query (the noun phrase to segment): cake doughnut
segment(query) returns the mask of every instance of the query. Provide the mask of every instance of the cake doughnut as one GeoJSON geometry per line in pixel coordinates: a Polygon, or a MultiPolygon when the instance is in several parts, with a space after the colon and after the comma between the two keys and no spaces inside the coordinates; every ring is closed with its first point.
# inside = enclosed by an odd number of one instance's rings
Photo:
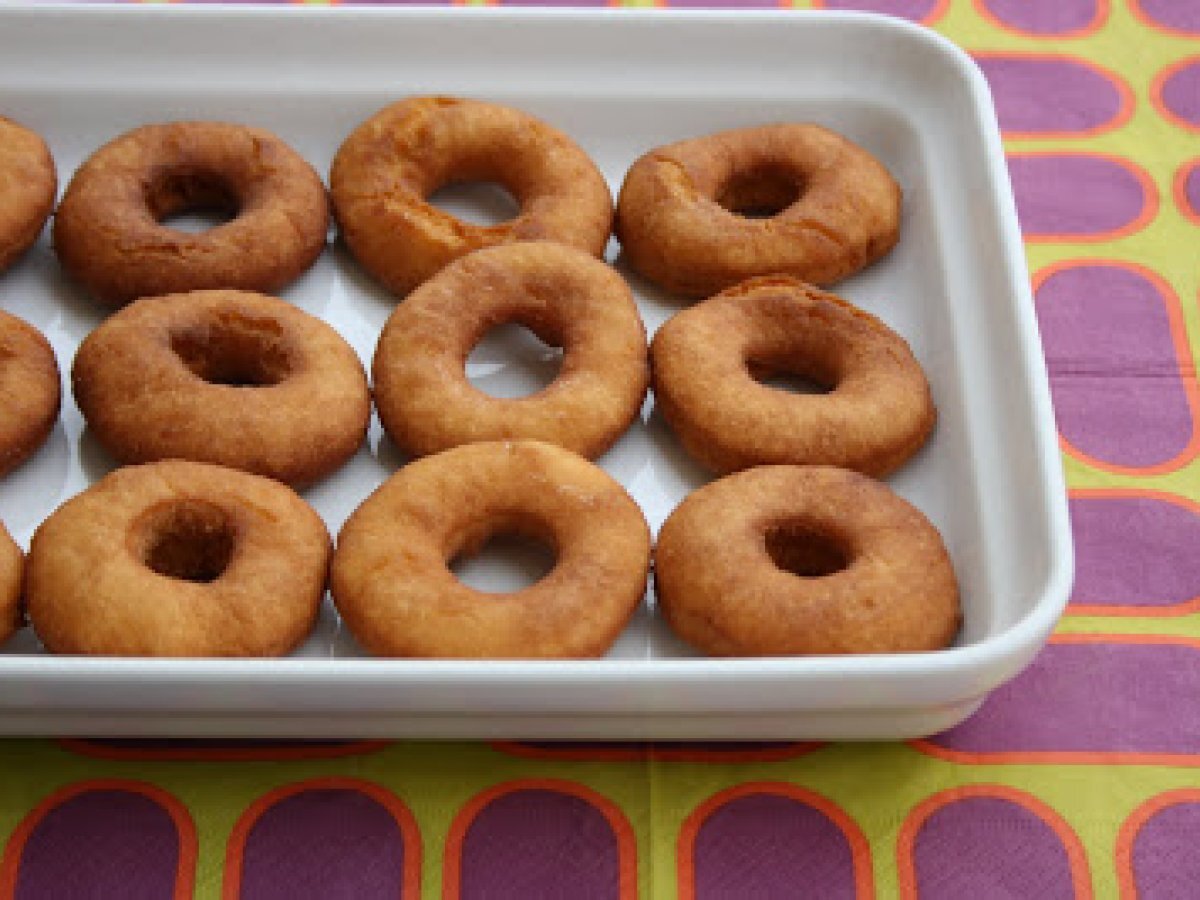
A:
{"type": "Polygon", "coordinates": [[[0,115],[0,273],[6,269],[34,243],[52,209],[57,189],[56,168],[48,148],[40,135],[0,115]]]}
{"type": "Polygon", "coordinates": [[[832,285],[888,253],[898,238],[901,190],[890,174],[871,154],[842,136],[814,124],[775,124],[722,132],[660,147],[639,158],[627,173],[618,199],[617,232],[624,255],[635,270],[669,291],[689,297],[707,296],[753,276],[783,273],[820,285],[832,285]]]}
{"type": "Polygon", "coordinates": [[[29,618],[46,649],[54,653],[129,656],[275,656],[287,653],[303,641],[314,624],[324,594],[331,544],[324,523],[311,507],[285,485],[255,475],[201,463],[174,460],[117,469],[58,508],[34,533],[26,566],[26,597],[29,618]]]}
{"type": "Polygon", "coordinates": [[[360,447],[369,425],[370,397],[364,369],[354,350],[329,325],[279,299],[251,292],[215,290],[142,298],[111,316],[84,339],[73,362],[72,385],[75,399],[96,439],[124,464],[179,458],[228,466],[297,485],[311,484],[340,467],[360,447]]]}
{"type": "Polygon", "coordinates": [[[21,614],[20,605],[24,559],[20,549],[15,543],[2,523],[0,523],[0,644],[4,643],[14,633],[21,623],[21,614]]]}
{"type": "Polygon", "coordinates": [[[850,468],[879,478],[896,469],[922,446],[935,425],[936,411],[925,375],[903,338],[876,318],[832,294],[785,276],[754,278],[677,314],[658,330],[650,346],[655,403],[690,455],[714,472],[724,473],[763,464],[822,464],[850,468]],[[825,394],[798,394],[756,382],[754,375],[781,372],[805,377],[830,390],[825,394]]]}
{"type": "Polygon", "coordinates": [[[568,136],[525,112],[496,104],[446,97],[417,97],[391,104],[359,125],[342,144],[333,161],[330,178],[331,194],[341,232],[352,254],[366,270],[391,291],[403,295],[455,259],[477,249],[515,241],[550,240],[570,245],[598,257],[603,254],[611,229],[613,206],[606,180],[586,154],[568,136]],[[508,221],[488,226],[466,223],[430,203],[427,198],[446,184],[474,181],[497,182],[511,193],[521,211],[508,221]]]}
{"type": "Polygon", "coordinates": [[[850,471],[829,467],[766,466],[730,475],[706,485],[685,498],[661,527],[655,552],[655,587],[658,606],[671,628],[688,643],[709,654],[724,656],[766,656],[926,651],[947,647],[960,626],[959,592],[952,565],[939,533],[923,514],[880,482],[850,471]]]}
{"type": "Polygon", "coordinates": [[[19,318],[0,310],[0,476],[5,475],[26,459],[43,443],[57,420],[61,398],[60,375],[53,349],[40,332],[19,318]]]}
{"type": "Polygon", "coordinates": [[[597,466],[561,448],[535,441],[471,443],[419,460],[400,469],[354,512],[341,530],[331,572],[332,594],[343,621],[365,649],[379,656],[481,658],[555,658],[600,656],[615,640],[644,596],[650,557],[650,533],[640,509],[620,485],[597,466]],[[518,592],[499,595],[477,591],[458,580],[448,566],[456,557],[474,555],[493,535],[517,533],[550,545],[557,557],[554,568],[538,582],[518,592]]]}
{"type": "Polygon", "coordinates": [[[408,296],[392,313],[381,335],[373,361],[374,396],[383,427],[398,446],[412,455],[424,455],[469,442],[526,438],[553,443],[593,459],[605,451],[627,430],[643,403],[649,379],[645,330],[630,290],[616,271],[581,251],[546,241],[496,246],[456,260],[408,296]],[[464,367],[471,350],[491,328],[512,321],[526,326],[545,342],[564,349],[560,373],[550,385],[530,396],[508,399],[489,396],[469,383],[464,367]]]}
{"type": "Polygon", "coordinates": [[[265,130],[230,123],[193,121],[146,125],[123,134],[95,152],[73,175],[56,214],[53,229],[53,244],[63,267],[101,302],[117,307],[138,297],[225,287],[274,293],[309,269],[324,247],[330,219],[325,188],[314,169],[278,137],[265,130]],[[232,217],[228,221],[199,233],[188,233],[163,223],[174,214],[211,210],[232,217]]]}

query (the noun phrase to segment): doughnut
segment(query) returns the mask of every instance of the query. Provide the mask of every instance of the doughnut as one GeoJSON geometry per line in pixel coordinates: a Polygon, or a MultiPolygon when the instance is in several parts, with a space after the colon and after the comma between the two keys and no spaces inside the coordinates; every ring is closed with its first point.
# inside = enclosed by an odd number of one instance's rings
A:
{"type": "Polygon", "coordinates": [[[0,115],[0,273],[6,269],[34,243],[52,209],[57,189],[56,169],[49,150],[39,135],[0,115]]]}
{"type": "Polygon", "coordinates": [[[5,475],[30,456],[43,443],[57,420],[61,397],[60,375],[53,349],[40,332],[20,319],[0,310],[0,430],[0,476],[5,475]]]}
{"type": "Polygon", "coordinates": [[[822,464],[850,468],[879,478],[896,469],[921,447],[934,427],[936,412],[925,375],[904,340],[876,318],[838,297],[785,276],[752,279],[677,314],[657,331],[650,347],[655,403],[690,455],[714,472],[725,473],[762,464],[822,464]],[[792,393],[757,382],[753,376],[783,372],[799,375],[830,389],[825,395],[792,393]]]}
{"type": "Polygon", "coordinates": [[[124,134],[97,150],[73,175],[56,214],[53,229],[54,248],[64,268],[102,303],[116,307],[142,296],[218,288],[276,292],[312,266],[325,244],[330,215],[324,186],[313,168],[276,136],[265,130],[221,122],[175,122],[142,126],[124,134]],[[187,233],[164,223],[172,215],[209,210],[232,217],[228,221],[199,233],[187,233]]]}
{"type": "Polygon", "coordinates": [[[341,466],[357,451],[368,429],[371,402],[364,369],[354,350],[329,325],[279,299],[250,292],[217,290],[139,299],[110,317],[87,336],[77,351],[72,370],[73,394],[92,434],[123,464],[177,458],[224,465],[298,485],[312,484],[341,466]]]}
{"type": "Polygon", "coordinates": [[[287,486],[262,477],[202,463],[172,460],[117,469],[58,508],[34,533],[26,566],[26,597],[29,618],[46,649],[54,653],[129,656],[278,656],[298,646],[312,629],[323,597],[331,548],[328,532],[319,516],[287,486]]]}
{"type": "Polygon", "coordinates": [[[668,291],[691,297],[705,297],[755,275],[788,274],[825,287],[849,276],[889,252],[898,238],[901,190],[886,169],[868,152],[836,133],[812,124],[776,124],[717,133],[656,148],[637,160],[626,175],[618,200],[617,231],[624,256],[635,270],[668,291]]]}
{"type": "Polygon", "coordinates": [[[375,399],[383,427],[397,445],[412,455],[424,455],[469,442],[526,438],[557,444],[589,458],[599,456],[625,432],[640,410],[649,382],[645,331],[629,287],[612,268],[578,250],[546,242],[503,245],[478,251],[454,262],[416,289],[393,311],[380,337],[373,362],[375,399]],[[491,328],[511,321],[526,326],[545,342],[564,349],[560,374],[550,385],[530,396],[508,399],[489,396],[469,383],[464,367],[469,353],[491,328]]]}
{"type": "Polygon", "coordinates": [[[353,513],[340,532],[331,571],[331,593],[345,625],[366,650],[380,656],[483,658],[556,658],[600,656],[615,640],[644,596],[650,557],[650,533],[640,509],[620,485],[598,467],[567,450],[537,441],[471,443],[421,459],[400,469],[353,513]],[[521,591],[500,595],[477,591],[458,580],[448,566],[457,557],[475,555],[493,535],[517,533],[549,545],[556,553],[556,565],[545,577],[521,591]]]}
{"type": "Polygon", "coordinates": [[[453,260],[475,250],[516,241],[549,240],[570,245],[598,257],[603,254],[611,229],[613,205],[606,181],[589,157],[566,135],[520,110],[490,103],[446,97],[418,97],[391,104],[358,126],[338,149],[330,174],[331,194],[341,233],[353,256],[379,283],[402,296],[453,260]],[[521,208],[519,214],[507,222],[486,226],[464,222],[427,201],[439,188],[454,182],[497,182],[510,192],[521,208]]]}
{"type": "Polygon", "coordinates": [[[14,633],[21,623],[20,602],[24,559],[20,549],[15,543],[2,523],[0,523],[0,645],[14,633]]]}
{"type": "Polygon", "coordinates": [[[666,621],[681,638],[704,653],[723,656],[764,656],[906,652],[938,649],[949,645],[960,625],[959,593],[952,565],[940,535],[922,513],[882,483],[849,470],[816,466],[765,466],[723,477],[690,494],[671,514],[660,530],[655,555],[655,596],[666,621]]]}

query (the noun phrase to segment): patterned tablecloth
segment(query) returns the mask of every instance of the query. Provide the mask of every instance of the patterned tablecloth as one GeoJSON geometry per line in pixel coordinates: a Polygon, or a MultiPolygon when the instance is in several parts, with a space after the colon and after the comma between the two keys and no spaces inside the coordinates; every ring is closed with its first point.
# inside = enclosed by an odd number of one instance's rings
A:
{"type": "MultiPolygon", "coordinates": [[[[992,85],[1006,142],[1057,408],[1078,558],[1078,576],[1068,615],[1032,667],[951,732],[908,744],[583,745],[412,742],[291,744],[12,740],[0,742],[0,897],[307,897],[737,897],[1200,897],[1200,454],[1194,349],[1200,345],[1200,0],[819,0],[815,5],[883,11],[923,21],[974,53],[992,85]]],[[[679,0],[678,6],[730,5],[710,0],[679,0]]]]}

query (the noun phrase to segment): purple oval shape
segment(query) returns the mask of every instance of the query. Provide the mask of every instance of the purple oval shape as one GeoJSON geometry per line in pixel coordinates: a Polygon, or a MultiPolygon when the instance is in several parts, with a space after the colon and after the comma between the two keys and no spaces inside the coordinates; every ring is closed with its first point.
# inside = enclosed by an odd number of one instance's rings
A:
{"type": "Polygon", "coordinates": [[[820,6],[829,9],[875,12],[920,22],[924,22],[935,14],[942,5],[941,0],[825,0],[820,6]]]}
{"type": "Polygon", "coordinates": [[[1200,707],[1194,700],[1200,693],[1200,653],[1194,645],[1172,642],[1089,640],[1052,641],[1024,672],[992,693],[977,713],[963,723],[928,740],[929,745],[986,762],[989,757],[1034,754],[1074,754],[1063,761],[1096,762],[1095,754],[1117,754],[1134,762],[1149,755],[1156,759],[1181,756],[1200,762],[1200,707]]]}
{"type": "Polygon", "coordinates": [[[1200,128],[1200,58],[1173,69],[1161,83],[1161,101],[1167,111],[1190,126],[1200,128]]]}
{"type": "Polygon", "coordinates": [[[1147,194],[1147,186],[1131,166],[1106,157],[1092,155],[1046,153],[1042,154],[1009,154],[1008,165],[1022,230],[1027,240],[1061,240],[1108,239],[1135,226],[1147,212],[1151,198],[1147,194]]]}
{"type": "Polygon", "coordinates": [[[1184,214],[1189,216],[1200,223],[1200,162],[1193,162],[1182,177],[1181,195],[1180,199],[1184,214]]]}
{"type": "Polygon", "coordinates": [[[525,900],[536,897],[570,897],[574,900],[611,900],[620,896],[618,839],[604,814],[583,798],[562,792],[539,788],[512,790],[493,799],[481,809],[465,831],[461,854],[460,898],[486,898],[490,900],[525,900]]]}
{"type": "Polygon", "coordinates": [[[1071,598],[1071,605],[1162,608],[1196,601],[1200,596],[1200,526],[1200,514],[1181,503],[1148,496],[1073,496],[1069,501],[1076,553],[1076,579],[1071,598]]]}
{"type": "Polygon", "coordinates": [[[1034,812],[1010,800],[982,795],[951,800],[933,812],[917,831],[912,850],[917,893],[921,900],[958,900],[965,897],[999,896],[1073,900],[1076,896],[1068,853],[1056,832],[1034,812]]]}
{"type": "Polygon", "coordinates": [[[1100,11],[1099,0],[1053,0],[1049,2],[1031,2],[1027,0],[976,0],[977,4],[1003,26],[1034,35],[1052,35],[1059,36],[1084,30],[1098,19],[1100,11]]]}
{"type": "Polygon", "coordinates": [[[1171,462],[1191,444],[1193,430],[1192,415],[1173,335],[1176,300],[1141,271],[1119,265],[1084,263],[1054,270],[1036,289],[1035,306],[1044,344],[1056,416],[1062,436],[1076,449],[1101,462],[1126,467],[1145,468],[1171,462]]]}
{"type": "Polygon", "coordinates": [[[181,837],[169,812],[145,794],[124,790],[91,789],[67,798],[44,815],[26,840],[17,873],[15,900],[56,897],[120,897],[124,900],[161,900],[175,896],[181,853],[181,837]]]}
{"type": "Polygon", "coordinates": [[[740,897],[795,897],[798,884],[810,895],[828,900],[854,900],[857,894],[852,850],[840,827],[821,811],[797,799],[768,793],[754,793],[733,798],[712,811],[696,831],[693,853],[695,900],[740,897]]]}
{"type": "Polygon", "coordinates": [[[239,897],[243,900],[270,900],[305,897],[370,899],[402,897],[405,851],[402,830],[385,806],[355,789],[305,789],[282,799],[264,811],[248,832],[243,850],[239,897]]]}
{"type": "Polygon", "coordinates": [[[1132,6],[1147,20],[1169,30],[1195,34],[1200,34],[1200,0],[1130,0],[1132,6]]]}
{"type": "Polygon", "coordinates": [[[995,101],[998,118],[1002,131],[1025,134],[1058,133],[1085,133],[1116,124],[1122,116],[1126,103],[1122,87],[1112,75],[1085,61],[1059,57],[1040,57],[988,53],[977,56],[976,60],[988,81],[995,101]]]}
{"type": "Polygon", "coordinates": [[[1149,898],[1189,897],[1195,895],[1196,886],[1200,881],[1200,855],[1194,851],[1200,839],[1200,801],[1174,803],[1153,814],[1147,819],[1134,837],[1130,862],[1133,881],[1137,888],[1139,896],[1149,898]]]}

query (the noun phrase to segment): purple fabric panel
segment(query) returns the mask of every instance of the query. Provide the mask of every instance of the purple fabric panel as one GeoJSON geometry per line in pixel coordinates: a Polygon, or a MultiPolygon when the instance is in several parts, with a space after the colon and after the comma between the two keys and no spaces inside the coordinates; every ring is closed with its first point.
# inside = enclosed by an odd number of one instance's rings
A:
{"type": "Polygon", "coordinates": [[[1078,497],[1070,499],[1070,507],[1075,543],[1077,575],[1071,599],[1073,604],[1159,607],[1188,602],[1200,593],[1200,516],[1180,505],[1147,497],[1078,497]]]}
{"type": "Polygon", "coordinates": [[[1200,34],[1200,0],[1130,0],[1137,5],[1148,18],[1167,28],[1196,34],[1200,34]]]}
{"type": "Polygon", "coordinates": [[[1121,94],[1117,84],[1098,70],[1072,60],[990,55],[977,60],[991,87],[1001,128],[1006,131],[1031,133],[1048,132],[1080,132],[1099,127],[1114,120],[1121,110],[1121,94]]]}
{"type": "Polygon", "coordinates": [[[913,860],[920,900],[986,900],[990,898],[1036,898],[1040,900],[1071,900],[1075,896],[1068,856],[1057,834],[1038,816],[1010,800],[987,797],[969,797],[950,802],[933,813],[922,826],[915,839],[913,860]]]}
{"type": "Polygon", "coordinates": [[[464,900],[526,900],[538,897],[569,897],[573,900],[614,900],[619,894],[619,860],[617,839],[604,815],[582,798],[547,789],[516,790],[498,797],[482,809],[467,829],[462,851],[461,895],[464,900]]]}
{"type": "Polygon", "coordinates": [[[1045,349],[1059,428],[1068,441],[1082,452],[1112,464],[1144,468],[1167,461],[1184,449],[1191,439],[1193,425],[1172,338],[1167,302],[1156,285],[1139,272],[1107,265],[1079,265],[1054,272],[1041,284],[1036,295],[1036,309],[1045,349]]]}
{"type": "Polygon", "coordinates": [[[1140,895],[1145,900],[1160,898],[1195,898],[1200,879],[1200,855],[1195,851],[1200,844],[1200,803],[1188,802],[1168,806],[1154,814],[1147,820],[1134,838],[1132,860],[1134,879],[1140,895]]]}
{"type": "Polygon", "coordinates": [[[1174,71],[1165,81],[1162,86],[1162,102],[1168,111],[1193,126],[1200,127],[1200,61],[1193,61],[1174,71]]]}
{"type": "Polygon", "coordinates": [[[997,19],[1012,28],[1037,35],[1057,35],[1079,30],[1086,27],[1097,15],[1097,0],[1011,0],[981,0],[982,5],[997,19]]]}
{"type": "Polygon", "coordinates": [[[1009,156],[1008,164],[1022,229],[1026,236],[1083,237],[1104,235],[1130,225],[1139,217],[1148,202],[1143,186],[1131,170],[1107,158],[1068,154],[1009,156]]]}
{"type": "Polygon", "coordinates": [[[1194,163],[1190,168],[1185,176],[1183,189],[1184,199],[1192,215],[1200,217],[1200,163],[1194,163]]]}
{"type": "Polygon", "coordinates": [[[123,900],[169,900],[173,896],[180,854],[180,837],[170,814],[151,799],[137,792],[105,789],[85,792],[70,798],[49,812],[38,824],[24,847],[16,884],[15,900],[36,900],[119,897],[123,900]]]}
{"type": "Polygon", "coordinates": [[[399,897],[403,882],[404,848],[402,832],[388,810],[362,792],[346,789],[311,789],[286,797],[265,811],[249,831],[244,849],[241,900],[342,900],[369,900],[399,897]]]}
{"type": "Polygon", "coordinates": [[[694,841],[695,893],[697,900],[735,900],[752,897],[761,900],[796,898],[798,886],[804,887],[804,895],[830,900],[855,900],[855,887],[852,851],[842,831],[822,812],[795,799],[764,793],[737,797],[717,809],[702,823],[694,841]]]}
{"type": "Polygon", "coordinates": [[[824,7],[830,9],[876,12],[921,22],[934,11],[938,5],[937,0],[825,0],[824,7]]]}
{"type": "Polygon", "coordinates": [[[978,712],[962,724],[930,740],[937,746],[972,753],[1064,751],[1179,754],[1200,755],[1200,706],[1194,700],[1200,693],[1200,652],[1191,646],[1170,644],[1060,643],[1048,645],[1027,670],[992,693],[978,712]]]}

